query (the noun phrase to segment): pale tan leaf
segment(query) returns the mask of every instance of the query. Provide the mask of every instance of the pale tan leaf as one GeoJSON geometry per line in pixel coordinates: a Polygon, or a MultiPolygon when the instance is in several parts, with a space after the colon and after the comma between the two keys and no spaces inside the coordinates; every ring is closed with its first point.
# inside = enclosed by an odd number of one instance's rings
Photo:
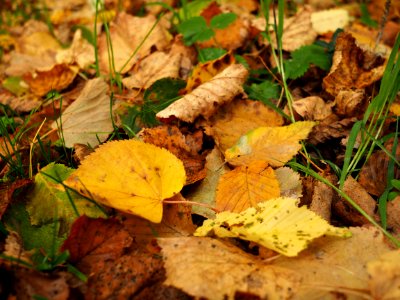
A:
{"type": "Polygon", "coordinates": [[[293,109],[301,116],[306,120],[316,121],[325,120],[328,116],[332,114],[332,107],[335,103],[327,103],[321,98],[317,96],[312,96],[300,99],[293,102],[293,109]]]}
{"type": "MultiPolygon", "coordinates": [[[[92,147],[94,147],[105,140],[113,129],[110,113],[110,98],[107,96],[108,86],[101,77],[87,82],[79,97],[64,111],[61,117],[58,121],[58,124],[62,124],[63,137],[67,147],[73,147],[74,143],[88,144],[92,147]]],[[[52,128],[58,128],[57,121],[52,124],[52,128]]]]}
{"type": "Polygon", "coordinates": [[[156,239],[161,248],[166,271],[166,279],[163,285],[170,285],[180,289],[196,298],[219,300],[226,299],[234,299],[240,292],[253,295],[258,298],[275,300],[291,298],[295,293],[299,284],[298,277],[295,272],[265,264],[264,262],[244,252],[233,246],[211,238],[196,238],[192,237],[180,238],[156,239]]]}
{"type": "Polygon", "coordinates": [[[247,165],[255,161],[265,161],[274,167],[278,167],[282,166],[294,156],[301,148],[300,141],[307,138],[308,135],[316,122],[306,121],[294,123],[288,126],[276,127],[260,127],[251,131],[240,138],[236,145],[230,148],[225,151],[225,157],[228,162],[233,165],[247,165]]]}
{"type": "Polygon", "coordinates": [[[311,17],[312,27],[314,31],[315,31],[319,34],[324,34],[330,32],[334,32],[339,28],[343,29],[349,24],[350,20],[349,12],[344,9],[331,9],[329,10],[325,10],[311,13],[311,17]]]}
{"type": "Polygon", "coordinates": [[[217,209],[220,211],[240,212],[250,207],[254,207],[259,203],[280,196],[280,192],[279,183],[272,168],[265,162],[259,161],[261,162],[255,162],[247,166],[238,167],[231,171],[221,176],[217,188],[216,201],[217,209]]]}
{"type": "Polygon", "coordinates": [[[302,197],[302,182],[299,174],[292,169],[288,167],[281,167],[274,170],[277,181],[278,180],[280,188],[280,197],[288,197],[297,199],[302,197]]]}
{"type": "Polygon", "coordinates": [[[210,120],[205,127],[206,129],[206,133],[214,137],[215,140],[221,151],[224,151],[233,146],[234,146],[241,136],[252,130],[262,126],[279,126],[283,125],[283,117],[273,110],[269,108],[259,101],[245,100],[235,100],[230,103],[221,107],[218,111],[210,120]]]}
{"type": "Polygon", "coordinates": [[[218,108],[220,106],[233,100],[234,97],[243,91],[242,85],[246,80],[248,72],[246,68],[241,64],[235,64],[229,66],[210,80],[201,85],[190,93],[186,95],[181,99],[177,100],[168,107],[156,114],[157,118],[164,119],[176,118],[186,122],[192,122],[200,115],[206,118],[210,117],[218,108]]]}

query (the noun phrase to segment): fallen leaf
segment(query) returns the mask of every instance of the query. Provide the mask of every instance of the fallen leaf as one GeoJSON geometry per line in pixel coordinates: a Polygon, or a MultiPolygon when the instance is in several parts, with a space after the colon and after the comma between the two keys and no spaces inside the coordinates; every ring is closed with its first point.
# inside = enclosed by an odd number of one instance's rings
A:
{"type": "MultiPolygon", "coordinates": [[[[14,192],[20,188],[24,188],[32,184],[32,180],[28,179],[19,179],[13,182],[4,182],[0,183],[0,219],[6,210],[8,206],[12,201],[14,192]]],[[[0,154],[1,152],[1,145],[0,147],[0,154]]]]}
{"type": "Polygon", "coordinates": [[[302,122],[297,122],[287,126],[277,127],[260,127],[249,132],[241,137],[235,145],[225,151],[225,157],[228,162],[233,165],[247,165],[252,162],[257,161],[266,161],[270,165],[274,167],[278,167],[282,166],[294,156],[301,148],[300,141],[307,138],[309,133],[315,124],[316,122],[304,121],[302,122]]]}
{"type": "Polygon", "coordinates": [[[305,206],[297,207],[298,200],[291,198],[284,198],[282,197],[269,200],[265,202],[259,203],[257,207],[251,207],[240,213],[224,212],[217,214],[215,220],[206,220],[202,226],[198,228],[194,234],[196,236],[204,236],[215,235],[219,237],[233,237],[251,241],[278,252],[286,256],[295,256],[307,247],[310,241],[323,235],[329,235],[341,237],[350,237],[351,233],[348,229],[334,227],[313,212],[307,209],[305,206]]]}
{"type": "Polygon", "coordinates": [[[336,96],[341,90],[360,89],[364,88],[381,79],[385,66],[383,57],[369,54],[356,45],[354,37],[350,34],[341,32],[337,37],[334,55],[332,65],[330,72],[323,80],[323,87],[331,95],[336,96]]]}
{"type": "Polygon", "coordinates": [[[2,253],[5,256],[12,257],[16,259],[17,260],[21,260],[30,264],[32,264],[31,257],[31,253],[25,250],[23,245],[23,241],[16,231],[9,231],[5,241],[4,249],[2,253]]]}
{"type": "MultiPolygon", "coordinates": [[[[216,196],[216,192],[218,183],[221,176],[230,170],[226,165],[223,160],[222,154],[216,147],[206,156],[206,162],[205,167],[207,171],[206,177],[201,181],[199,185],[194,187],[187,193],[186,198],[191,201],[206,204],[214,208],[216,204],[215,200],[216,196]]],[[[209,208],[201,206],[195,206],[195,204],[192,208],[192,212],[203,216],[207,218],[215,218],[215,212],[209,208]]]]}
{"type": "MultiPolygon", "coordinates": [[[[113,59],[116,72],[126,73],[139,60],[149,55],[153,47],[158,50],[164,50],[168,45],[168,39],[166,30],[162,27],[161,23],[156,24],[157,21],[155,16],[151,15],[144,17],[137,17],[121,12],[110,26],[110,36],[113,48],[113,59]],[[152,28],[155,24],[154,30],[152,28]]],[[[110,73],[109,65],[108,48],[106,33],[103,33],[100,37],[98,42],[100,66],[103,73],[110,73]]]]}
{"type": "Polygon", "coordinates": [[[314,127],[312,131],[309,135],[309,143],[316,145],[320,143],[323,143],[332,139],[343,138],[348,136],[354,124],[358,119],[354,117],[342,119],[340,120],[338,116],[334,114],[328,116],[325,120],[321,121],[314,127]]]}
{"type": "Polygon", "coordinates": [[[345,90],[339,91],[335,98],[335,113],[343,117],[349,117],[361,115],[365,112],[368,102],[366,101],[365,92],[362,88],[357,90],[345,90]]]}
{"type": "Polygon", "coordinates": [[[332,114],[332,107],[335,103],[327,103],[321,98],[317,96],[312,96],[300,99],[293,102],[293,109],[301,116],[306,120],[316,121],[325,120],[328,116],[332,114]]]}
{"type": "Polygon", "coordinates": [[[292,169],[288,167],[281,167],[274,170],[275,176],[279,183],[280,191],[280,196],[298,199],[296,198],[301,198],[302,194],[302,182],[299,174],[292,169]]]}
{"type": "Polygon", "coordinates": [[[41,169],[41,170],[35,177],[33,190],[27,196],[27,200],[26,209],[29,213],[32,225],[41,225],[58,219],[63,221],[67,225],[71,225],[76,218],[83,214],[94,217],[104,216],[104,212],[96,205],[73,191],[67,191],[60,183],[71,175],[74,170],[63,165],[52,163],[41,169]]]}
{"type": "Polygon", "coordinates": [[[59,138],[63,139],[66,147],[72,147],[76,144],[86,144],[92,147],[97,146],[100,142],[104,142],[112,131],[113,127],[110,112],[110,99],[107,94],[108,86],[101,77],[88,81],[77,99],[70,105],[66,109],[58,120],[51,125],[53,129],[62,128],[62,134],[59,138]]]}
{"type": "Polygon", "coordinates": [[[157,118],[163,120],[167,120],[174,117],[183,121],[191,123],[200,115],[206,118],[210,117],[217,109],[220,106],[233,100],[235,96],[243,92],[242,84],[245,82],[248,72],[246,68],[241,64],[235,64],[229,66],[210,80],[201,85],[190,93],[173,103],[165,109],[156,114],[157,118]]]}
{"type": "Polygon", "coordinates": [[[190,136],[199,135],[200,137],[199,142],[200,150],[202,147],[203,141],[202,131],[196,132],[198,133],[183,135],[177,126],[172,126],[164,125],[152,128],[146,128],[139,132],[138,136],[146,143],[152,144],[166,149],[176,156],[182,161],[185,168],[186,176],[186,185],[191,184],[202,179],[206,176],[206,171],[204,166],[205,162],[204,156],[199,154],[195,149],[194,145],[189,145],[190,136]]]}
{"type": "Polygon", "coordinates": [[[387,224],[388,228],[393,231],[394,234],[399,240],[400,236],[400,220],[398,217],[400,214],[400,198],[398,195],[397,197],[387,203],[387,224]]]}
{"type": "Polygon", "coordinates": [[[233,146],[234,146],[241,136],[252,130],[262,126],[279,126],[283,125],[283,117],[273,110],[269,108],[259,101],[243,100],[233,100],[233,101],[221,107],[215,115],[207,122],[205,126],[207,134],[213,136],[219,148],[224,151],[233,146]]]}
{"type": "Polygon", "coordinates": [[[226,173],[220,177],[216,194],[216,206],[217,210],[222,211],[241,212],[250,207],[256,207],[258,203],[280,196],[280,192],[279,183],[272,168],[265,162],[259,161],[261,162],[254,162],[247,166],[238,167],[231,171],[226,173]]]}
{"type": "Polygon", "coordinates": [[[78,72],[76,69],[65,64],[58,64],[51,69],[47,71],[37,71],[35,75],[30,74],[26,74],[23,78],[28,84],[31,90],[34,94],[38,96],[42,96],[46,95],[49,91],[54,90],[59,91],[69,86],[75,78],[78,72]]]}
{"type": "Polygon", "coordinates": [[[101,218],[93,219],[86,216],[82,216],[76,220],[72,226],[68,237],[64,242],[60,251],[69,251],[69,261],[77,265],[82,272],[89,274],[103,268],[105,261],[110,260],[115,260],[123,254],[124,250],[132,244],[133,239],[118,220],[110,218],[106,219],[101,218]]]}
{"type": "Polygon", "coordinates": [[[295,272],[269,265],[233,246],[218,240],[209,238],[181,238],[162,238],[157,240],[161,248],[166,271],[166,279],[163,285],[170,285],[183,290],[195,298],[214,299],[218,300],[227,299],[234,299],[242,293],[249,293],[255,299],[290,299],[296,292],[299,284],[298,277],[295,272]]]}
{"type": "MultiPolygon", "coordinates": [[[[329,222],[331,221],[331,215],[332,205],[335,195],[333,188],[318,180],[315,182],[311,202],[309,206],[311,211],[315,212],[318,215],[324,219],[329,222]]],[[[327,180],[332,184],[335,185],[338,180],[336,175],[332,174],[328,172],[324,172],[319,175],[327,180]]]]}
{"type": "Polygon", "coordinates": [[[186,180],[184,168],[182,162],[167,150],[135,140],[111,141],[102,145],[86,158],[77,169],[64,183],[75,189],[80,193],[103,204],[131,214],[140,216],[155,223],[159,223],[162,219],[163,209],[162,201],[175,195],[181,190],[186,180]]]}
{"type": "Polygon", "coordinates": [[[146,89],[152,85],[156,81],[163,78],[179,78],[180,62],[181,64],[182,56],[179,54],[167,54],[163,52],[159,51],[151,54],[138,63],[132,75],[123,79],[122,81],[124,85],[130,89],[136,88],[141,89],[146,89]]]}
{"type": "Polygon", "coordinates": [[[280,256],[272,262],[272,266],[278,266],[295,271],[297,275],[301,276],[301,283],[294,299],[334,299],[340,297],[351,299],[365,299],[370,298],[368,291],[368,284],[369,280],[366,268],[366,265],[369,261],[374,260],[382,254],[391,251],[390,247],[385,242],[382,233],[374,227],[365,228],[354,227],[350,229],[353,238],[347,239],[339,239],[327,236],[322,237],[312,242],[307,249],[302,252],[295,258],[280,256]]]}
{"type": "Polygon", "coordinates": [[[325,10],[314,12],[311,15],[312,28],[319,34],[324,34],[330,32],[334,32],[339,28],[343,29],[349,24],[350,20],[349,12],[344,9],[328,9],[330,10],[325,10]]]}
{"type": "Polygon", "coordinates": [[[39,107],[42,103],[39,98],[32,95],[27,94],[19,97],[16,96],[7,91],[0,88],[0,104],[4,105],[8,105],[11,109],[19,113],[25,113],[33,110],[34,109],[39,107]]]}

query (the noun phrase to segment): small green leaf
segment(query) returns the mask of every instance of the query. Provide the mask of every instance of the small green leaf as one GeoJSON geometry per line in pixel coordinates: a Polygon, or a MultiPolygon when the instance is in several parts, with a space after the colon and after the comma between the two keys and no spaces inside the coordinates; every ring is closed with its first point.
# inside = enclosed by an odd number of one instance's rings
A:
{"type": "Polygon", "coordinates": [[[208,61],[214,60],[218,58],[227,53],[228,52],[224,49],[220,48],[205,48],[203,49],[199,49],[199,62],[204,63],[208,61]]]}
{"type": "Polygon", "coordinates": [[[178,13],[180,18],[184,20],[187,18],[187,19],[200,15],[200,14],[203,10],[205,8],[213,1],[211,0],[195,0],[185,4],[179,11],[178,13]]]}
{"type": "Polygon", "coordinates": [[[400,180],[394,179],[392,179],[391,182],[392,186],[398,190],[400,191],[400,180]]]}
{"type": "Polygon", "coordinates": [[[248,63],[244,57],[240,55],[235,54],[234,56],[237,62],[243,65],[246,69],[250,70],[250,67],[248,63]]]}
{"type": "Polygon", "coordinates": [[[308,45],[300,48],[291,53],[292,59],[284,61],[284,66],[287,78],[294,79],[301,77],[307,71],[311,64],[313,64],[320,68],[324,70],[329,70],[331,65],[331,55],[322,47],[318,45],[308,45]]]}
{"type": "Polygon", "coordinates": [[[279,98],[279,93],[280,89],[279,85],[276,84],[270,81],[264,81],[263,83],[259,84],[252,84],[248,90],[246,91],[249,95],[250,100],[251,99],[263,101],[267,101],[272,98],[275,99],[279,98]]]}
{"type": "Polygon", "coordinates": [[[196,40],[195,36],[208,29],[208,27],[205,20],[202,16],[198,16],[187,20],[178,25],[177,30],[178,28],[178,32],[182,34],[184,38],[185,44],[189,45],[193,44],[196,40]]]}
{"type": "Polygon", "coordinates": [[[226,28],[237,19],[237,15],[233,13],[224,13],[215,16],[211,19],[210,24],[211,28],[216,29],[224,29],[226,28]]]}
{"type": "Polygon", "coordinates": [[[211,38],[215,35],[215,32],[210,28],[208,28],[194,35],[191,40],[193,44],[195,42],[200,42],[209,40],[211,38]]]}
{"type": "Polygon", "coordinates": [[[360,3],[360,8],[361,14],[360,21],[366,25],[371,27],[373,28],[377,28],[379,23],[372,19],[370,14],[365,3],[360,3]]]}
{"type": "Polygon", "coordinates": [[[90,44],[94,46],[96,45],[94,36],[91,30],[85,26],[83,25],[74,25],[72,28],[73,31],[80,29],[82,33],[82,37],[87,40],[90,44]]]}
{"type": "Polygon", "coordinates": [[[20,96],[28,91],[29,87],[28,86],[21,78],[22,77],[9,77],[3,81],[2,86],[9,91],[17,96],[20,96]]]}

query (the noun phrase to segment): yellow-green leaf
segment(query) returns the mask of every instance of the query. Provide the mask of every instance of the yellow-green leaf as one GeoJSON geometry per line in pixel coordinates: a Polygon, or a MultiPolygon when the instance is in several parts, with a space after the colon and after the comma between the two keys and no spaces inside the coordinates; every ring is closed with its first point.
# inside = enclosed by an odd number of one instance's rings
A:
{"type": "Polygon", "coordinates": [[[345,237],[351,236],[351,232],[346,228],[338,228],[331,225],[323,219],[305,207],[297,207],[298,200],[291,198],[287,198],[281,197],[258,204],[257,208],[252,207],[240,213],[224,212],[217,214],[216,220],[206,220],[203,225],[196,230],[194,236],[206,236],[215,235],[219,237],[233,237],[255,242],[263,246],[287,256],[295,256],[306,247],[312,240],[325,234],[334,236],[345,237]]]}
{"type": "Polygon", "coordinates": [[[226,150],[225,153],[226,160],[233,165],[248,165],[252,162],[257,161],[265,161],[270,165],[274,167],[278,167],[282,166],[294,156],[301,148],[300,140],[306,139],[312,128],[317,123],[308,121],[294,123],[287,126],[277,127],[260,127],[253,130],[242,136],[239,140],[236,145],[226,150]]]}
{"type": "Polygon", "coordinates": [[[161,222],[163,207],[162,200],[172,197],[182,189],[186,179],[183,163],[175,156],[167,150],[136,140],[126,140],[109,142],[101,146],[93,153],[86,158],[79,167],[65,182],[69,186],[75,189],[86,196],[91,197],[98,202],[125,212],[137,215],[156,223],[161,222]]]}

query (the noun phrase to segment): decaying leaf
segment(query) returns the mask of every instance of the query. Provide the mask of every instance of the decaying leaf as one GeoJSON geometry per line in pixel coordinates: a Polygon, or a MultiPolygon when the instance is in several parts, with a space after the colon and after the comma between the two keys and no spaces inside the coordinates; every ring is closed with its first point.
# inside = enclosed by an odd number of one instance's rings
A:
{"type": "Polygon", "coordinates": [[[242,251],[236,247],[215,239],[207,238],[162,238],[157,240],[162,250],[166,272],[166,279],[163,285],[170,285],[181,289],[192,296],[198,298],[222,300],[223,299],[234,299],[242,293],[246,293],[257,299],[287,299],[292,297],[296,292],[299,284],[298,277],[295,272],[265,264],[260,260],[242,251]]]}
{"type": "Polygon", "coordinates": [[[377,258],[382,254],[391,251],[390,247],[384,240],[382,233],[377,229],[373,227],[366,228],[362,227],[350,228],[353,237],[349,239],[339,239],[327,236],[322,237],[312,242],[307,249],[300,253],[298,257],[294,258],[281,256],[273,261],[273,265],[278,266],[292,270],[302,277],[302,281],[294,299],[335,299],[337,295],[344,298],[351,299],[366,299],[370,298],[368,291],[368,284],[369,280],[366,268],[368,262],[377,258]]]}
{"type": "Polygon", "coordinates": [[[39,98],[40,97],[36,97],[33,95],[25,95],[18,97],[5,90],[0,90],[0,103],[4,105],[8,105],[11,109],[19,113],[23,113],[28,112],[34,109],[39,107],[42,103],[39,98]]]}
{"type": "MultiPolygon", "coordinates": [[[[110,33],[113,49],[113,57],[115,69],[116,72],[127,73],[138,60],[143,58],[150,54],[153,46],[158,50],[164,50],[168,44],[168,39],[164,28],[158,23],[151,32],[149,36],[146,36],[157,22],[156,18],[152,15],[148,15],[145,17],[135,17],[122,12],[117,17],[110,27],[110,33]],[[137,50],[136,54],[132,56],[136,50],[137,50]],[[143,41],[143,45],[139,46],[143,41]]],[[[109,61],[106,35],[104,32],[99,39],[99,52],[100,66],[103,72],[108,73],[112,70],[109,69],[109,61]]]]}
{"type": "Polygon", "coordinates": [[[334,32],[338,29],[343,29],[349,24],[350,20],[349,12],[344,9],[331,9],[329,10],[325,10],[311,13],[311,17],[312,27],[314,31],[315,31],[319,34],[324,34],[330,32],[334,32]]]}
{"type": "Polygon", "coordinates": [[[308,135],[316,122],[306,121],[294,123],[288,126],[276,127],[260,127],[249,132],[241,137],[235,146],[230,148],[225,151],[225,157],[228,162],[233,165],[247,165],[252,162],[257,161],[266,161],[270,165],[274,167],[278,167],[282,166],[294,156],[301,148],[300,141],[307,138],[308,135]]]}
{"type": "Polygon", "coordinates": [[[196,133],[192,134],[183,135],[177,126],[173,126],[164,125],[152,128],[146,128],[139,132],[138,136],[145,142],[166,149],[176,156],[182,161],[185,168],[186,176],[186,184],[191,184],[202,179],[206,176],[205,162],[204,155],[200,155],[196,149],[201,149],[203,142],[203,135],[201,131],[197,131],[196,133]],[[195,143],[190,144],[190,141],[195,141],[195,143]]]}
{"type": "Polygon", "coordinates": [[[400,299],[400,250],[396,250],[389,252],[385,253],[379,258],[373,261],[368,262],[367,267],[368,273],[370,277],[369,285],[371,293],[374,299],[383,299],[387,300],[392,299],[400,299]]]}
{"type": "Polygon", "coordinates": [[[394,235],[398,238],[400,238],[400,218],[397,217],[400,215],[400,196],[397,196],[397,197],[387,203],[387,225],[390,230],[393,231],[394,235]]]}
{"type": "Polygon", "coordinates": [[[131,214],[137,215],[156,223],[161,222],[163,211],[162,201],[175,195],[181,190],[186,180],[184,168],[182,162],[167,150],[135,140],[110,141],[102,145],[86,158],[79,167],[65,182],[69,186],[77,190],[82,194],[103,204],[131,214]]]}
{"type": "Polygon", "coordinates": [[[332,107],[335,103],[327,103],[321,98],[317,96],[312,96],[300,99],[293,102],[293,109],[301,116],[306,120],[316,121],[325,120],[328,116],[332,114],[332,107]]]}
{"type": "Polygon", "coordinates": [[[95,147],[101,142],[105,141],[113,128],[110,112],[110,99],[107,94],[108,86],[100,77],[87,82],[79,97],[62,113],[62,117],[52,124],[52,128],[56,129],[60,127],[62,130],[62,136],[59,137],[65,140],[65,147],[72,147],[76,144],[86,144],[95,147]]]}
{"type": "Polygon", "coordinates": [[[349,230],[345,228],[336,228],[314,213],[306,208],[305,206],[297,207],[297,200],[292,198],[286,198],[282,197],[259,203],[257,207],[252,207],[240,213],[224,212],[218,214],[214,220],[206,220],[203,225],[196,230],[195,236],[202,236],[215,235],[219,237],[233,237],[251,241],[278,252],[287,256],[295,256],[304,249],[306,248],[310,241],[323,235],[329,235],[341,237],[348,237],[352,235],[349,230]]]}
{"type": "MultiPolygon", "coordinates": [[[[330,223],[331,217],[332,204],[335,195],[334,191],[331,187],[320,181],[316,181],[314,186],[311,203],[309,207],[314,212],[321,217],[330,223]]],[[[334,185],[338,180],[335,174],[331,174],[328,172],[324,172],[320,175],[323,177],[334,185]]]]}
{"type": "Polygon", "coordinates": [[[357,46],[354,38],[349,33],[340,33],[337,38],[331,71],[323,80],[323,86],[326,91],[335,97],[341,90],[352,89],[361,89],[370,85],[381,78],[385,67],[383,57],[372,55],[357,46]]]}
{"type": "MultiPolygon", "coordinates": [[[[218,149],[219,148],[215,148],[206,156],[206,163],[205,167],[207,171],[206,176],[197,187],[193,187],[192,189],[186,196],[187,199],[195,202],[207,204],[211,207],[215,207],[216,203],[215,200],[216,196],[216,192],[218,183],[221,176],[230,170],[224,162],[222,154],[218,149]]],[[[198,214],[208,218],[215,218],[215,212],[207,207],[197,206],[193,206],[191,211],[195,214],[198,214]]]]}
{"type": "Polygon", "coordinates": [[[181,99],[177,100],[168,107],[156,114],[157,118],[163,120],[167,120],[171,118],[176,118],[189,123],[193,122],[200,115],[206,118],[210,117],[216,110],[220,106],[233,100],[234,97],[243,91],[242,85],[245,81],[248,73],[247,69],[241,64],[235,64],[229,66],[210,80],[201,85],[190,93],[186,95],[181,99]]]}
{"type": "Polygon", "coordinates": [[[280,192],[279,183],[272,168],[265,162],[260,161],[252,163],[248,166],[244,166],[238,167],[231,171],[226,173],[220,177],[217,188],[216,201],[216,206],[217,210],[222,211],[241,212],[250,207],[256,207],[258,203],[280,196],[280,192]]]}
{"type": "Polygon", "coordinates": [[[151,54],[139,62],[132,75],[123,79],[123,84],[130,89],[136,88],[141,89],[146,89],[152,85],[156,81],[160,79],[169,77],[174,78],[180,78],[179,73],[182,56],[179,54],[167,54],[163,52],[159,51],[151,54]]]}
{"type": "Polygon", "coordinates": [[[296,199],[301,198],[302,194],[302,182],[300,178],[300,174],[296,172],[292,169],[288,167],[281,167],[274,170],[275,176],[279,183],[280,191],[280,196],[283,197],[295,198],[296,199]]]}
{"type": "Polygon", "coordinates": [[[222,106],[214,116],[206,123],[206,133],[213,136],[219,148],[224,151],[233,146],[234,146],[241,136],[252,130],[262,126],[270,126],[270,127],[283,125],[283,117],[273,110],[269,108],[259,101],[243,100],[236,99],[226,105],[222,106]]]}
{"type": "Polygon", "coordinates": [[[363,89],[359,89],[357,90],[343,90],[339,91],[335,98],[335,112],[340,116],[350,117],[360,115],[365,112],[367,101],[366,101],[365,93],[363,89]]]}

